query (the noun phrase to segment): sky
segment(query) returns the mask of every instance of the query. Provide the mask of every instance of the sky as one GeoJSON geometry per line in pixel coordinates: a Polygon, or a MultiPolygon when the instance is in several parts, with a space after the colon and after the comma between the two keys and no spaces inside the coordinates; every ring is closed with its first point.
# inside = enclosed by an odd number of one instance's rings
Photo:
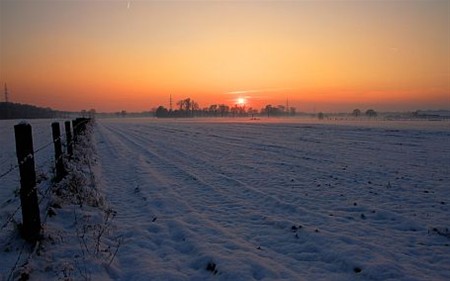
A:
{"type": "Polygon", "coordinates": [[[407,111],[421,109],[450,109],[450,0],[390,1],[353,0],[281,1],[85,1],[0,0],[0,83],[7,83],[10,101],[73,111],[95,108],[98,112],[133,111],[146,111],[161,105],[169,108],[169,96],[175,101],[189,97],[198,102],[201,107],[223,103],[231,106],[243,99],[247,107],[260,108],[267,104],[296,106],[297,111],[349,112],[356,108],[363,110],[373,108],[379,111],[407,111]]]}

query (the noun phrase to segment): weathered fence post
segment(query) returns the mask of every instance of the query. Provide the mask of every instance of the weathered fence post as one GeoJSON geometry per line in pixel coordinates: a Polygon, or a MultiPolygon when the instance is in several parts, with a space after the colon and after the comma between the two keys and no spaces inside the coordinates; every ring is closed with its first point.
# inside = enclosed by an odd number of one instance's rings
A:
{"type": "Polygon", "coordinates": [[[16,151],[19,167],[21,188],[20,190],[20,194],[22,213],[23,226],[22,227],[22,235],[25,240],[32,242],[36,242],[40,236],[41,227],[40,214],[36,189],[36,179],[32,133],[32,128],[30,124],[22,123],[14,126],[16,146],[16,151]]]}
{"type": "Polygon", "coordinates": [[[65,121],[65,131],[66,135],[67,149],[67,153],[70,159],[73,155],[73,145],[72,138],[71,125],[71,121],[65,121]]]}
{"type": "Polygon", "coordinates": [[[61,144],[60,129],[59,122],[55,122],[51,124],[55,155],[55,159],[56,177],[56,181],[58,182],[65,176],[66,172],[64,167],[62,149],[61,144]]]}

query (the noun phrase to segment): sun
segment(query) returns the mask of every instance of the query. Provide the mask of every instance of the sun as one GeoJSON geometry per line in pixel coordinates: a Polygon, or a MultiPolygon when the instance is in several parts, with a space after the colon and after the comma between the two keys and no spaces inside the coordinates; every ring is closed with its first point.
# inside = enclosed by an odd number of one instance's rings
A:
{"type": "Polygon", "coordinates": [[[240,97],[238,98],[237,98],[236,102],[238,103],[236,104],[243,106],[241,105],[245,105],[246,101],[245,98],[240,97]]]}

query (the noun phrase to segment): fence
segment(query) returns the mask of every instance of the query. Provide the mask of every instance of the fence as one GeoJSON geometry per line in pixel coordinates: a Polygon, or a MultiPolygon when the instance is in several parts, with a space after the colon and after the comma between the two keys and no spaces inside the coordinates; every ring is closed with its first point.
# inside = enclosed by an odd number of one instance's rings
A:
{"type": "Polygon", "coordinates": [[[16,170],[19,169],[20,179],[20,205],[15,210],[1,225],[0,230],[6,228],[14,219],[19,210],[22,210],[22,224],[20,232],[23,239],[34,244],[38,241],[41,235],[41,222],[39,206],[43,199],[50,194],[49,188],[39,199],[36,184],[35,157],[39,152],[53,144],[54,148],[54,162],[55,172],[54,181],[57,182],[61,181],[67,173],[64,164],[65,159],[71,160],[73,156],[74,148],[79,140],[81,135],[85,132],[87,124],[92,120],[89,118],[78,118],[72,121],[68,121],[64,122],[65,136],[61,134],[59,121],[51,124],[52,132],[52,141],[47,143],[35,150],[33,146],[32,125],[25,123],[21,123],[14,126],[17,160],[17,164],[4,172],[0,173],[0,180],[4,177],[16,170]],[[63,154],[62,144],[65,139],[67,155],[63,154]]]}
{"type": "MultiPolygon", "coordinates": [[[[61,134],[59,121],[51,123],[52,137],[50,142],[43,142],[39,135],[44,131],[40,130],[36,134],[41,145],[35,150],[33,144],[32,128],[29,124],[21,123],[14,126],[14,132],[17,161],[17,165],[12,165],[7,169],[0,171],[0,182],[2,186],[8,185],[14,176],[13,172],[18,170],[20,177],[20,191],[16,193],[16,197],[12,198],[1,204],[2,209],[8,204],[12,212],[0,220],[0,235],[3,249],[6,255],[10,257],[0,268],[0,280],[13,280],[19,264],[28,264],[39,247],[43,226],[49,214],[52,190],[56,183],[62,180],[66,175],[66,164],[70,161],[77,158],[77,149],[82,148],[83,143],[81,136],[86,131],[87,125],[91,122],[91,118],[78,118],[72,121],[64,121],[65,135],[61,134]],[[38,172],[45,167],[52,167],[54,172],[53,183],[44,175],[38,172]],[[22,220],[19,224],[19,209],[22,213],[22,220]],[[43,159],[49,158],[39,165],[34,165],[43,159]],[[49,152],[53,143],[54,156],[49,152]],[[13,230],[14,235],[10,235],[8,228],[13,230]],[[20,204],[16,201],[17,196],[20,200],[20,204]],[[13,208],[13,204],[20,205],[13,208]],[[24,239],[17,239],[19,235],[24,239]],[[63,154],[63,145],[65,149],[63,154]]],[[[9,147],[10,151],[13,151],[13,147],[9,147]]],[[[12,137],[10,144],[13,144],[12,137]]]]}

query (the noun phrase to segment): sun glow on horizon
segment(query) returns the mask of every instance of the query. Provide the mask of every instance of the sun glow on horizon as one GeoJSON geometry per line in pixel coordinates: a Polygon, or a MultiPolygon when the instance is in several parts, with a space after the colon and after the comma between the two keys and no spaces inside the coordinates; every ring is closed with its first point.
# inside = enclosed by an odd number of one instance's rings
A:
{"type": "Polygon", "coordinates": [[[244,106],[246,103],[246,99],[242,97],[238,97],[236,101],[237,104],[241,106],[244,106]]]}

